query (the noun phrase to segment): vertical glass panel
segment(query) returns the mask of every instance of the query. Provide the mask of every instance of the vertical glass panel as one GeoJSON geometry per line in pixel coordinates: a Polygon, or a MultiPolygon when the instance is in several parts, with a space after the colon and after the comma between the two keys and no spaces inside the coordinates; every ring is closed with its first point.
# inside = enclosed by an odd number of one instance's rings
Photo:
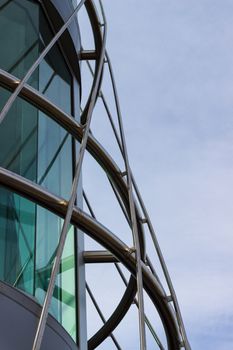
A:
{"type": "Polygon", "coordinates": [[[22,78],[38,56],[39,52],[39,37],[38,33],[39,21],[39,7],[36,2],[27,0],[21,1],[14,1],[0,0],[0,40],[1,48],[5,47],[1,52],[1,68],[18,77],[22,78]]]}
{"type": "MultiPolygon", "coordinates": [[[[72,138],[62,127],[32,105],[18,97],[0,126],[0,166],[10,170],[31,180],[48,189],[50,192],[68,199],[71,191],[72,179],[73,158],[72,153],[72,138]]],[[[11,94],[0,86],[0,109],[11,94]]]]}
{"type": "Polygon", "coordinates": [[[39,113],[38,130],[38,183],[47,188],[52,192],[63,197],[68,198],[70,194],[72,181],[72,140],[69,134],[51,119],[47,117],[41,112],[39,113]]]}
{"type": "Polygon", "coordinates": [[[61,275],[62,281],[61,279],[62,289],[61,297],[62,303],[62,318],[61,322],[75,340],[76,337],[75,316],[74,309],[75,311],[75,297],[74,299],[75,291],[74,274],[75,258],[73,252],[75,242],[74,241],[74,231],[73,227],[70,227],[64,249],[62,262],[61,267],[61,275]]]}
{"type": "MultiPolygon", "coordinates": [[[[5,48],[1,52],[0,63],[0,67],[19,78],[24,77],[27,72],[43,50],[49,43],[52,39],[53,35],[42,10],[37,1],[27,0],[14,0],[10,1],[4,0],[0,0],[0,45],[5,48]]],[[[33,74],[28,83],[48,97],[53,102],[67,113],[71,113],[71,94],[70,96],[71,77],[57,44],[53,47],[42,61],[38,68],[33,74]]]]}
{"type": "Polygon", "coordinates": [[[34,241],[35,219],[35,205],[1,187],[0,188],[0,196],[1,200],[0,211],[0,279],[17,287],[33,295],[34,282],[34,278],[33,277],[34,273],[33,269],[34,259],[34,241]]]}
{"type": "MultiPolygon", "coordinates": [[[[73,227],[70,227],[62,258],[60,269],[57,279],[54,294],[50,308],[50,312],[66,329],[75,340],[76,338],[75,290],[75,276],[74,239],[74,231],[73,227]]],[[[37,205],[37,222],[36,227],[37,231],[36,248],[36,287],[35,294],[38,300],[43,303],[50,277],[60,233],[62,226],[63,220],[41,207],[37,205]]]]}
{"type": "MultiPolygon", "coordinates": [[[[46,97],[67,113],[71,114],[71,83],[72,79],[70,74],[68,70],[63,57],[59,49],[58,45],[54,45],[41,63],[39,67],[39,91],[46,95],[46,97]]],[[[51,40],[53,36],[42,11],[40,11],[39,30],[39,51],[42,52],[44,48],[48,45],[51,40]]]]}
{"type": "MultiPolygon", "coordinates": [[[[5,281],[35,296],[42,303],[47,289],[63,220],[44,209],[0,186],[0,279],[5,281]]],[[[72,180],[73,159],[72,150],[72,140],[65,130],[32,105],[18,97],[0,127],[0,165],[37,183],[54,193],[67,199],[70,195],[72,180]]],[[[0,1],[0,47],[4,48],[0,56],[0,68],[18,77],[22,78],[51,39],[52,34],[44,14],[37,1],[24,0],[0,1]]],[[[29,82],[33,86],[64,111],[71,114],[71,104],[72,78],[59,48],[56,44],[34,73],[29,82]]],[[[76,337],[75,272],[74,228],[70,227],[50,311],[66,329],[75,340],[76,337]]],[[[1,110],[11,93],[0,87],[0,108],[1,110]]]]}

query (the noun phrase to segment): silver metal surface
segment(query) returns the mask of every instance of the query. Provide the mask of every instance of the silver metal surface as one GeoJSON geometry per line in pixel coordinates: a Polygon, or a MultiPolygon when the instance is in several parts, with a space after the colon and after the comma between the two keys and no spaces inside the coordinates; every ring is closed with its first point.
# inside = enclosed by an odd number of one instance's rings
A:
{"type": "MultiPolygon", "coordinates": [[[[104,324],[104,326],[100,329],[98,331],[88,342],[90,349],[94,348],[100,344],[108,335],[112,330],[116,328],[123,318],[129,309],[134,299],[136,292],[136,286],[135,281],[133,276],[131,275],[130,279],[128,283],[126,281],[126,290],[120,302],[111,316],[104,324]]],[[[97,219],[91,206],[86,194],[83,189],[83,197],[89,211],[91,215],[95,220],[97,219]]],[[[122,279],[123,275],[119,266],[115,262],[115,266],[119,273],[122,279]]],[[[129,218],[123,207],[123,211],[127,219],[129,218]]],[[[125,282],[124,277],[123,280],[125,282]]]]}
{"type": "MultiPolygon", "coordinates": [[[[185,349],[191,349],[187,336],[184,325],[178,302],[174,288],[164,259],[156,237],[154,229],[144,204],[135,180],[130,169],[133,186],[135,190],[136,195],[145,216],[144,222],[141,222],[147,224],[151,235],[154,246],[156,250],[169,288],[171,295],[171,300],[174,304],[174,308],[177,316],[177,320],[179,325],[183,340],[181,345],[185,347],[185,349]]],[[[104,96],[102,92],[100,92],[100,96],[102,99],[108,117],[120,150],[123,156],[125,157],[124,152],[124,143],[122,137],[122,131],[121,134],[121,138],[118,134],[110,111],[107,104],[104,96]]],[[[117,93],[114,77],[110,59],[106,51],[106,57],[107,57],[106,61],[108,64],[110,72],[110,76],[112,81],[113,90],[115,97],[116,106],[118,118],[119,125],[121,130],[122,121],[117,93]]],[[[89,63],[88,66],[92,75],[94,74],[91,67],[89,63]]]]}
{"type": "MultiPolygon", "coordinates": [[[[92,115],[98,90],[98,87],[101,75],[103,62],[104,62],[105,51],[106,35],[106,20],[104,24],[103,43],[100,61],[100,65],[98,70],[94,89],[93,90],[88,110],[86,124],[84,129],[84,133],[79,150],[78,158],[73,182],[72,186],[71,195],[68,203],[66,215],[63,224],[58,245],[49,283],[42,309],[41,315],[38,326],[33,345],[33,350],[39,350],[41,346],[42,341],[49,310],[53,294],[57,276],[59,269],[62,255],[64,248],[68,230],[76,198],[77,189],[80,177],[84,155],[86,148],[92,115]]],[[[54,44],[67,27],[78,11],[81,7],[84,2],[82,0],[68,20],[63,26],[59,32],[61,34],[55,36],[56,40],[55,39],[54,44]]],[[[27,79],[31,76],[29,75],[27,79]]],[[[52,46],[50,42],[51,48],[52,46]]]]}
{"type": "Polygon", "coordinates": [[[112,254],[107,251],[84,251],[83,254],[84,262],[87,263],[110,263],[119,262],[119,260],[112,255],[112,254]]]}
{"type": "MultiPolygon", "coordinates": [[[[187,337],[176,295],[160,248],[150,219],[130,167],[117,91],[110,59],[105,49],[106,35],[106,20],[101,0],[100,5],[101,22],[93,0],[82,0],[71,15],[32,66],[24,78],[20,80],[4,71],[0,70],[0,84],[12,92],[11,96],[0,114],[0,125],[18,95],[33,104],[61,126],[81,144],[70,198],[68,202],[50,193],[41,187],[5,169],[0,168],[0,184],[5,186],[56,214],[64,218],[64,222],[47,292],[34,344],[33,350],[39,350],[48,314],[48,310],[55,284],[56,278],[67,233],[67,228],[70,222],[95,240],[104,247],[107,251],[91,252],[84,252],[83,257],[86,263],[113,262],[126,287],[125,292],[119,304],[110,317],[106,320],[96,302],[99,314],[104,324],[88,342],[88,350],[94,349],[109,336],[123,318],[129,309],[133,301],[138,307],[140,343],[140,350],[146,349],[145,323],[147,325],[159,348],[163,350],[164,348],[147,316],[144,312],[143,290],[145,290],[154,304],[161,319],[166,334],[168,350],[177,350],[182,347],[187,350],[191,349],[187,337]],[[65,113],[34,89],[26,84],[27,81],[45,56],[67,28],[72,21],[83,4],[85,5],[91,24],[95,47],[90,50],[82,49],[79,55],[79,60],[86,60],[92,75],[93,81],[88,98],[81,117],[81,124],[65,113]],[[83,195],[92,218],[81,210],[74,206],[85,150],[87,150],[99,164],[105,172],[124,215],[132,229],[134,248],[126,246],[119,238],[98,222],[85,193],[83,195]],[[119,167],[90,131],[91,117],[98,97],[102,100],[105,111],[124,161],[124,170],[119,167]],[[145,247],[144,225],[148,227],[169,291],[170,295],[167,295],[158,275],[157,270],[152,264],[145,247]],[[101,87],[104,65],[108,67],[113,91],[118,125],[117,127],[101,87]],[[120,261],[128,270],[132,274],[128,283],[124,277],[117,261],[120,261]],[[95,61],[95,68],[92,70],[89,60],[95,61]],[[135,296],[136,290],[135,277],[137,281],[138,300],[135,296]]],[[[90,293],[94,296],[89,287],[87,287],[90,293]]],[[[113,340],[115,345],[119,344],[113,340]]]]}
{"type": "MultiPolygon", "coordinates": [[[[152,325],[149,320],[147,316],[145,314],[145,322],[150,332],[161,350],[164,350],[164,348],[152,325]]],[[[88,260],[89,258],[91,263],[102,262],[101,259],[104,258],[102,255],[103,252],[84,252],[84,254],[89,253],[88,260]],[[91,259],[94,258],[93,260],[91,259]]],[[[115,263],[114,265],[116,268],[122,280],[127,288],[128,284],[123,272],[119,265],[120,264],[115,263]]],[[[94,212],[92,208],[84,191],[83,192],[84,194],[84,198],[90,212],[91,216],[95,219],[96,219],[94,212]]],[[[136,298],[134,298],[133,302],[139,309],[139,305],[138,302],[136,298]]],[[[109,254],[108,252],[104,251],[104,255],[109,254]]],[[[106,261],[104,262],[109,262],[110,261],[106,261]]],[[[87,263],[90,261],[86,261],[87,263]]]]}
{"type": "Polygon", "coordinates": [[[128,190],[130,210],[130,215],[133,235],[136,258],[137,282],[139,311],[139,324],[140,346],[140,350],[146,350],[146,344],[145,321],[144,309],[143,290],[142,272],[141,265],[141,249],[140,245],[137,221],[135,207],[135,203],[133,197],[133,191],[131,173],[128,156],[122,120],[120,107],[116,88],[112,70],[111,63],[108,56],[106,55],[112,81],[114,89],[114,95],[115,99],[120,131],[123,153],[125,164],[127,179],[128,190]]]}
{"type": "Polygon", "coordinates": [[[149,231],[151,235],[152,240],[162,267],[171,295],[172,301],[173,301],[176,314],[181,334],[183,339],[183,343],[186,350],[191,350],[191,347],[188,340],[183,321],[178,302],[174,288],[167,268],[164,258],[157,239],[156,236],[154,229],[149,216],[138,188],[136,182],[132,176],[132,178],[134,187],[141,206],[146,219],[146,224],[148,225],[149,231]]]}
{"type": "Polygon", "coordinates": [[[25,84],[39,65],[43,59],[55,44],[68,27],[69,25],[75,17],[82,6],[85,2],[87,0],[81,0],[77,7],[75,9],[72,14],[53,38],[49,44],[48,44],[28,71],[25,76],[19,83],[17,87],[8,100],[4,106],[0,114],[0,124],[1,124],[6,115],[9,110],[25,84]]]}
{"type": "MultiPolygon", "coordinates": [[[[108,250],[121,261],[124,266],[136,277],[136,261],[134,253],[130,254],[128,253],[130,248],[125,244],[115,235],[95,219],[93,219],[78,208],[74,207],[71,219],[71,223],[80,229],[108,250]]],[[[30,181],[5,169],[0,167],[0,184],[46,208],[57,215],[64,218],[67,211],[67,201],[60,197],[58,197],[30,181]]],[[[142,267],[143,285],[145,290],[157,309],[164,327],[167,336],[168,350],[179,350],[180,348],[181,337],[174,314],[174,312],[170,305],[166,300],[166,295],[160,285],[144,263],[142,263],[142,267]]]]}

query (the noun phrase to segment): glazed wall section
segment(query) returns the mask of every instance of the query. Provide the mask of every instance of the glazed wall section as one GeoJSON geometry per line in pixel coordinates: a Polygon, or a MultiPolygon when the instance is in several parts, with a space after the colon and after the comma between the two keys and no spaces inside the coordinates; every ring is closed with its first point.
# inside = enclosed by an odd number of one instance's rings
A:
{"type": "MultiPolygon", "coordinates": [[[[1,186],[0,191],[0,279],[34,296],[42,305],[47,288],[62,224],[62,219],[43,208],[6,189],[1,186]]],[[[0,166],[10,170],[44,187],[53,193],[67,199],[70,195],[74,162],[73,141],[66,131],[27,101],[18,97],[1,125],[0,132],[0,166]]],[[[51,28],[45,14],[37,1],[19,0],[8,2],[0,0],[0,48],[1,46],[0,68],[19,78],[23,77],[44,48],[52,38],[51,28]]],[[[61,109],[69,114],[73,113],[73,86],[74,78],[70,72],[59,47],[56,45],[45,58],[34,73],[29,82],[32,87],[38,90],[61,109]]],[[[50,311],[72,336],[76,340],[76,325],[75,278],[76,274],[75,267],[76,260],[75,253],[75,228],[70,227],[50,311]]],[[[0,87],[0,110],[10,95],[10,92],[0,87]]],[[[77,81],[75,84],[77,92],[77,81]]]]}

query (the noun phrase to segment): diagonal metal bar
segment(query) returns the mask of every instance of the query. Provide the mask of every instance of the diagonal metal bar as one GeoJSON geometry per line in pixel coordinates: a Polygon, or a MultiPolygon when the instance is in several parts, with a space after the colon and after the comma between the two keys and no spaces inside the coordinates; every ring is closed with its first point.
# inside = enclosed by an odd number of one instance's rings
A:
{"type": "MultiPolygon", "coordinates": [[[[152,325],[150,321],[146,315],[145,316],[145,322],[147,326],[155,340],[157,344],[161,350],[165,350],[161,342],[152,325]]],[[[123,273],[123,272],[118,263],[116,263],[114,264],[122,279],[122,280],[126,287],[128,285],[127,281],[123,273]]],[[[137,307],[139,307],[138,302],[136,298],[134,298],[134,302],[137,307]]]]}
{"type": "MultiPolygon", "coordinates": [[[[84,133],[81,144],[79,150],[78,159],[75,171],[74,179],[73,181],[71,195],[68,203],[66,215],[64,220],[53,266],[51,275],[40,318],[35,337],[32,349],[35,350],[40,350],[41,345],[48,315],[49,308],[53,294],[54,289],[62,255],[72,214],[76,198],[77,189],[80,177],[81,169],[88,138],[92,114],[98,92],[98,88],[103,67],[104,58],[105,54],[106,34],[106,28],[107,26],[104,11],[101,2],[100,3],[104,21],[103,42],[100,57],[100,64],[97,73],[95,85],[93,90],[88,108],[86,125],[84,127],[84,133]]],[[[77,10],[83,2],[81,1],[70,17],[68,22],[72,20],[77,12],[77,10]]]]}
{"type": "MultiPolygon", "coordinates": [[[[136,265],[135,254],[129,255],[129,247],[110,231],[99,222],[88,215],[80,209],[75,207],[72,216],[72,223],[96,241],[120,260],[130,273],[136,276],[136,265]]],[[[67,207],[64,198],[59,197],[42,188],[31,181],[27,180],[21,176],[0,167],[0,183],[4,186],[24,197],[44,207],[59,216],[65,218],[67,207]]],[[[166,296],[161,289],[157,281],[143,262],[142,267],[145,290],[157,309],[165,329],[168,347],[171,350],[180,350],[180,334],[177,325],[177,321],[170,305],[166,300],[166,296]]]]}
{"type": "MultiPolygon", "coordinates": [[[[131,223],[132,231],[133,235],[134,245],[136,249],[137,273],[137,283],[139,303],[139,322],[140,344],[140,350],[146,350],[145,320],[144,311],[143,291],[143,287],[141,265],[141,255],[139,238],[136,215],[134,199],[133,198],[133,189],[131,177],[131,173],[126,145],[121,114],[119,102],[113,74],[111,64],[108,57],[106,51],[106,55],[111,77],[113,88],[118,118],[121,140],[117,137],[117,133],[113,123],[109,109],[108,110],[106,102],[103,98],[102,92],[99,93],[100,97],[102,97],[103,102],[109,118],[117,141],[120,149],[122,153],[125,165],[127,177],[127,181],[129,200],[131,223]]],[[[90,63],[87,64],[93,76],[93,73],[90,63]]]]}
{"type": "MultiPolygon", "coordinates": [[[[155,248],[160,261],[161,266],[171,295],[175,310],[176,315],[184,345],[187,350],[191,349],[187,337],[178,302],[174,288],[164,259],[160,248],[151,222],[145,206],[136,184],[136,182],[133,176],[132,171],[131,173],[132,183],[134,188],[142,210],[147,222],[150,234],[155,248]]],[[[117,131],[110,111],[108,105],[101,90],[99,95],[102,100],[108,117],[114,133],[117,142],[122,155],[124,158],[124,150],[119,136],[117,131]]],[[[114,94],[116,90],[114,78],[109,57],[106,51],[107,62],[108,64],[111,78],[114,94]]],[[[118,122],[121,117],[119,114],[118,101],[115,97],[116,106],[118,117],[118,122]]],[[[89,62],[86,62],[92,75],[94,74],[91,66],[89,62]]],[[[155,271],[152,271],[155,276],[160,284],[162,287],[162,285],[155,271]]]]}
{"type": "MultiPolygon", "coordinates": [[[[23,227],[16,210],[14,198],[11,193],[10,200],[13,212],[14,217],[17,222],[19,226],[19,231],[20,231],[23,238],[25,244],[29,253],[29,260],[33,254],[33,253],[31,249],[30,245],[23,227]]],[[[10,273],[15,264],[17,259],[17,255],[15,255],[12,266],[11,267],[8,272],[7,277],[6,275],[5,279],[7,282],[10,273]]],[[[25,267],[25,264],[24,265],[25,267]]]]}
{"type": "Polygon", "coordinates": [[[129,217],[128,216],[125,208],[119,194],[118,194],[117,190],[114,185],[114,184],[108,175],[108,179],[112,189],[119,204],[126,220],[129,225],[130,225],[129,217]]]}
{"type": "MultiPolygon", "coordinates": [[[[106,323],[106,320],[96,300],[87,282],[86,283],[86,288],[89,295],[99,315],[101,319],[104,324],[106,323]]],[[[110,336],[113,342],[118,350],[121,350],[121,348],[118,342],[113,334],[111,332],[110,336]]]]}
{"type": "MultiPolygon", "coordinates": [[[[145,321],[147,326],[155,340],[157,344],[161,350],[164,350],[164,348],[152,325],[147,316],[145,314],[145,321]]],[[[95,220],[96,218],[96,217],[92,207],[84,190],[83,191],[83,196],[86,204],[91,215],[95,220]]],[[[126,287],[128,286],[128,283],[123,272],[118,263],[114,263],[114,265],[118,272],[122,280],[126,287]]],[[[134,302],[137,307],[139,307],[138,302],[136,298],[134,298],[134,302]]]]}
{"type": "MultiPolygon", "coordinates": [[[[113,121],[112,115],[108,106],[107,102],[103,93],[103,91],[100,91],[99,93],[99,97],[100,97],[102,101],[108,117],[117,142],[117,143],[123,157],[123,150],[121,141],[117,131],[115,125],[113,121]]],[[[94,73],[90,63],[89,61],[86,61],[87,65],[92,76],[93,77],[94,77],[94,73]]]]}
{"type": "Polygon", "coordinates": [[[22,277],[24,273],[24,272],[33,256],[33,252],[32,254],[31,252],[27,260],[21,268],[20,272],[19,272],[15,281],[13,284],[13,285],[15,288],[22,277]]]}
{"type": "Polygon", "coordinates": [[[49,164],[45,170],[44,174],[41,177],[38,181],[38,184],[41,185],[45,179],[55,162],[60,152],[69,136],[71,136],[67,132],[62,141],[58,147],[49,164]]]}
{"type": "MultiPolygon", "coordinates": [[[[188,350],[192,349],[191,348],[188,341],[183,321],[178,302],[176,295],[169,273],[161,250],[154,231],[153,226],[150,219],[143,201],[137,186],[136,182],[131,171],[131,175],[132,183],[134,188],[142,210],[146,219],[151,237],[162,267],[165,278],[171,294],[176,314],[182,337],[184,341],[185,347],[188,350]]],[[[113,89],[116,93],[116,90],[114,78],[110,60],[106,51],[106,55],[109,69],[112,82],[113,89]]],[[[119,137],[114,126],[114,133],[117,139],[119,147],[123,155],[124,150],[122,148],[120,144],[119,137]]],[[[121,116],[119,113],[119,108],[117,107],[118,103],[118,99],[115,99],[119,123],[121,122],[121,116]]],[[[107,112],[109,118],[112,126],[114,125],[110,114],[107,112]]]]}
{"type": "Polygon", "coordinates": [[[10,97],[3,108],[0,114],[0,124],[1,124],[9,110],[25,84],[31,76],[43,59],[65,31],[68,27],[79,11],[86,0],[81,0],[71,15],[50,42],[45,48],[31,67],[26,74],[10,97]]]}
{"type": "Polygon", "coordinates": [[[152,240],[162,267],[167,284],[171,294],[177,318],[177,320],[185,346],[185,349],[190,350],[191,350],[191,347],[188,340],[186,332],[178,302],[176,294],[169,274],[163,255],[160,247],[152,224],[149,215],[147,211],[143,200],[141,196],[137,185],[135,180],[133,176],[132,177],[133,185],[135,189],[136,194],[140,204],[143,212],[145,216],[146,220],[152,240]]]}
{"type": "Polygon", "coordinates": [[[155,277],[160,285],[165,294],[166,294],[165,290],[159,277],[155,270],[155,269],[148,255],[146,255],[146,260],[147,264],[150,269],[152,273],[155,277]]]}
{"type": "Polygon", "coordinates": [[[133,196],[133,188],[130,168],[126,143],[123,126],[121,113],[117,91],[112,68],[111,63],[106,52],[108,64],[113,86],[113,90],[116,106],[118,118],[119,127],[121,138],[125,165],[127,177],[128,192],[129,196],[130,213],[132,229],[134,244],[136,251],[136,267],[137,275],[138,299],[139,309],[138,307],[139,315],[139,324],[140,346],[140,350],[146,350],[146,344],[145,321],[144,309],[143,290],[142,268],[141,265],[141,252],[139,238],[137,223],[136,215],[135,204],[133,196]]]}
{"type": "MultiPolygon", "coordinates": [[[[155,234],[148,215],[145,209],[145,212],[140,201],[140,193],[138,196],[137,192],[136,187],[135,189],[136,183],[135,184],[134,179],[129,167],[126,166],[127,180],[128,185],[129,189],[129,199],[130,197],[130,190],[132,194],[133,197],[133,190],[134,188],[136,194],[143,212],[144,214],[145,219],[143,219],[148,226],[150,233],[154,238],[152,237],[158,256],[162,255],[162,261],[163,257],[159,247],[157,244],[158,244],[155,234]]],[[[174,290],[172,286],[171,282],[169,275],[167,276],[169,277],[167,281],[170,291],[172,297],[172,301],[174,305],[177,318],[177,321],[179,325],[181,334],[184,341],[182,344],[186,349],[190,349],[189,344],[185,342],[187,341],[183,323],[179,309],[179,307],[174,290]]],[[[125,147],[124,146],[124,141],[122,147],[121,141],[116,130],[113,123],[111,123],[114,131],[114,133],[118,142],[118,144],[121,150],[126,163],[127,163],[127,159],[125,159],[125,149],[127,153],[127,151],[125,147]]],[[[168,275],[168,272],[164,261],[161,264],[163,269],[163,264],[164,262],[165,271],[164,273],[166,278],[166,272],[168,275]]],[[[116,89],[115,84],[113,79],[113,85],[114,95],[116,91],[116,89]]],[[[118,113],[118,118],[119,116],[120,120],[119,124],[121,125],[122,121],[121,120],[121,114],[118,113]]],[[[118,101],[116,97],[118,95],[115,95],[115,100],[117,106],[119,106],[118,101]]],[[[122,134],[123,128],[122,130],[120,126],[121,138],[122,140],[122,134]]],[[[106,108],[105,106],[105,108],[109,117],[109,114],[106,108]]],[[[110,119],[110,123],[111,121],[113,119],[110,119]]],[[[117,107],[117,111],[119,112],[118,109],[117,107]]],[[[142,201],[143,205],[145,204],[142,201]]],[[[132,214],[131,219],[133,222],[132,218],[132,214]]],[[[100,96],[101,98],[101,94],[100,92],[100,96]]],[[[135,207],[134,210],[135,212],[135,207]]],[[[139,317],[140,319],[140,314],[139,317]]]]}

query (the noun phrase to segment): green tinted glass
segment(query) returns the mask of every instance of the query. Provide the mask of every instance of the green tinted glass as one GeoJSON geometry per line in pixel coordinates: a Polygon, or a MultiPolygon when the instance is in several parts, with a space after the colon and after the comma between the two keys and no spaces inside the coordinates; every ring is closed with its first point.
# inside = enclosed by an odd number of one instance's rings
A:
{"type": "MultiPolygon", "coordinates": [[[[62,225],[62,219],[52,214],[43,208],[19,196],[0,186],[0,278],[34,296],[42,304],[47,288],[53,262],[62,225]]],[[[0,166],[10,170],[46,188],[52,192],[67,199],[70,195],[72,180],[73,159],[72,152],[72,140],[65,130],[31,104],[18,97],[0,127],[0,166]]],[[[0,68],[5,70],[21,79],[51,39],[52,35],[44,14],[37,1],[26,0],[0,1],[0,45],[5,48],[0,54],[0,68]]],[[[72,78],[67,67],[59,48],[55,45],[34,73],[29,82],[32,87],[38,90],[59,107],[70,114],[71,106],[72,78]]],[[[70,227],[50,311],[75,339],[76,333],[75,277],[74,228],[70,227]]],[[[0,87],[0,110],[10,96],[10,92],[0,87]]]]}

